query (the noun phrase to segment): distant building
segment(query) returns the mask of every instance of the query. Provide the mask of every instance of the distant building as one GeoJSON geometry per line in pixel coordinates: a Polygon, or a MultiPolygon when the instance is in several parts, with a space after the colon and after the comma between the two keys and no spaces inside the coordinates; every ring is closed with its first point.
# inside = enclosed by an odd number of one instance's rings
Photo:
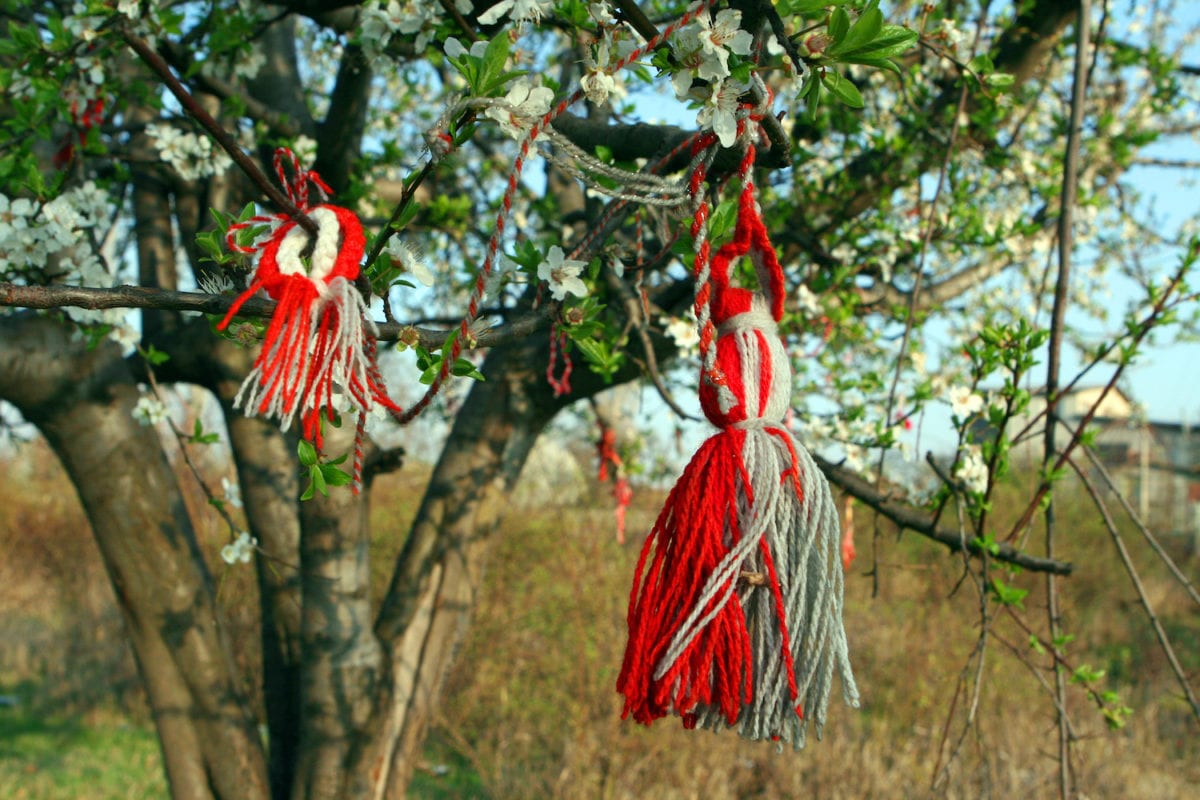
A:
{"type": "MultiPolygon", "coordinates": [[[[1188,536],[1193,554],[1200,554],[1200,431],[1195,431],[1186,423],[1155,422],[1145,419],[1130,398],[1114,387],[1105,394],[1103,386],[1076,388],[1060,397],[1058,409],[1064,428],[1057,437],[1058,447],[1064,446],[1092,408],[1097,408],[1088,425],[1096,432],[1094,450],[1115,484],[1144,522],[1157,532],[1188,536]]],[[[1017,440],[1012,449],[1013,461],[1029,464],[1041,462],[1044,427],[1045,394],[1035,393],[1027,412],[1009,423],[1009,435],[1017,440]]],[[[972,428],[972,437],[978,442],[994,437],[995,433],[985,420],[979,420],[972,428]]],[[[1094,483],[1103,490],[1105,485],[1097,470],[1090,469],[1094,483]]],[[[1086,455],[1080,452],[1076,463],[1090,465],[1086,455]]]]}

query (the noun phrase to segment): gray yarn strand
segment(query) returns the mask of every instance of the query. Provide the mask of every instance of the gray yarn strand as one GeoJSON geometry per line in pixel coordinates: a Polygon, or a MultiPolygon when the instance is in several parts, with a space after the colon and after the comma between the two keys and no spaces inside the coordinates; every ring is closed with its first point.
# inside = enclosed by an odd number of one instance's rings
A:
{"type": "MultiPolygon", "coordinates": [[[[798,695],[793,701],[788,687],[775,601],[769,587],[740,582],[736,591],[745,613],[753,644],[754,698],[733,726],[741,736],[752,739],[777,739],[800,750],[806,743],[808,722],[812,721],[819,738],[826,720],[834,673],[840,676],[845,702],[858,706],[858,691],[853,677],[842,619],[844,579],[840,557],[840,538],[836,508],[827,483],[804,448],[792,440],[804,495],[802,500],[779,476],[792,468],[792,455],[780,434],[791,437],[781,427],[770,433],[759,425],[747,428],[743,458],[749,479],[757,494],[752,505],[743,493],[738,497],[741,518],[755,520],[754,530],[745,532],[745,540],[754,539],[737,568],[766,574],[766,566],[756,541],[766,535],[783,599],[798,695]],[[794,711],[796,703],[803,707],[803,720],[794,711]]],[[[697,707],[697,726],[717,730],[730,727],[718,707],[697,707]]]]}

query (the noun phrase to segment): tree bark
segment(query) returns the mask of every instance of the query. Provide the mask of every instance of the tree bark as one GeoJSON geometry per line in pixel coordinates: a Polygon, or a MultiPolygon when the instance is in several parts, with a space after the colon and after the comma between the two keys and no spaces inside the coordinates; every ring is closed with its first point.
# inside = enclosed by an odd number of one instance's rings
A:
{"type": "Polygon", "coordinates": [[[214,600],[212,581],[201,555],[173,473],[154,430],[137,424],[132,415],[138,395],[136,384],[117,347],[109,341],[90,349],[65,324],[24,313],[0,320],[0,395],[13,402],[25,417],[42,431],[63,463],[88,516],[125,621],[160,736],[167,776],[174,798],[267,798],[267,771],[261,742],[239,685],[214,600]]]}
{"type": "MultiPolygon", "coordinates": [[[[348,754],[369,722],[387,672],[383,651],[373,633],[370,597],[369,531],[365,491],[357,497],[347,488],[331,488],[327,497],[319,493],[301,505],[302,534],[300,551],[303,604],[302,632],[301,711],[302,732],[293,795],[294,800],[322,800],[358,796],[345,793],[345,785],[354,779],[347,767],[348,754]]],[[[329,428],[325,435],[325,448],[331,453],[349,452],[353,446],[354,418],[346,416],[341,429],[329,428]]]]}
{"type": "Polygon", "coordinates": [[[375,630],[388,653],[391,666],[390,684],[382,688],[369,740],[357,751],[350,773],[356,780],[346,797],[402,798],[419,756],[420,747],[445,676],[469,621],[491,544],[491,535],[504,507],[504,496],[515,482],[540,431],[568,400],[552,398],[539,369],[545,358],[544,341],[537,339],[492,350],[482,369],[488,380],[473,384],[442,451],[410,533],[400,555],[375,630]]]}

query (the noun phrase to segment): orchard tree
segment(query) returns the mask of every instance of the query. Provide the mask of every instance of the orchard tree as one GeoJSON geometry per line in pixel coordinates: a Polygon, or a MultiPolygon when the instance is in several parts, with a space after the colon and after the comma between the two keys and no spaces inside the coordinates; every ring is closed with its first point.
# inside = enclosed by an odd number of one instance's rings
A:
{"type": "MultiPolygon", "coordinates": [[[[239,0],[4,0],[0,67],[0,394],[46,437],[77,489],[113,585],[157,727],[171,791],[177,798],[402,797],[477,588],[495,522],[539,434],[562,409],[620,383],[643,381],[676,411],[675,393],[694,390],[704,305],[696,303],[695,254],[732,237],[748,120],[761,130],[751,175],[788,287],[783,331],[795,361],[795,426],[834,485],[874,513],[962,555],[965,582],[980,593],[982,643],[1000,625],[1019,625],[1032,648],[1018,657],[1045,671],[1059,722],[1060,793],[1072,796],[1072,715],[1093,704],[1115,726],[1129,710],[1070,655],[1057,604],[1060,581],[1073,567],[1057,558],[1052,485],[1084,458],[1086,433],[1045,424],[1041,475],[1014,527],[997,530],[991,502],[1022,432],[1009,428],[1041,385],[1051,401],[1099,364],[1111,389],[1153,332],[1194,321],[1191,229],[1166,233],[1131,178],[1151,145],[1195,133],[1195,69],[1178,61],[1191,39],[1169,7],[1129,12],[1085,0],[878,2],[874,0],[734,0],[702,3],[556,0],[293,0],[270,4],[239,0]],[[257,405],[254,385],[271,394],[258,342],[281,336],[271,315],[290,300],[262,295],[253,271],[273,233],[306,265],[351,239],[343,225],[327,244],[330,202],[366,228],[343,302],[366,313],[359,387],[331,386],[314,413],[257,405]],[[157,430],[168,384],[201,386],[220,402],[244,511],[220,556],[231,567],[253,560],[258,578],[265,720],[256,719],[228,647],[210,573],[157,430]],[[424,412],[453,419],[423,499],[396,559],[382,604],[371,605],[367,513],[374,476],[400,467],[404,454],[371,441],[424,412]],[[949,402],[961,439],[952,463],[932,461],[924,491],[889,473],[908,427],[928,405],[949,402]],[[1020,569],[1043,575],[1048,618],[1023,611],[1020,569]],[[1112,333],[1072,339],[1067,312],[1112,333]],[[1079,376],[1064,375],[1061,355],[1074,346],[1087,366],[1079,376]],[[1097,303],[1110,283],[1127,296],[1124,313],[1097,303]],[[998,435],[973,440],[968,423],[983,418],[998,435]]],[[[202,446],[213,434],[171,426],[183,447],[202,446]]],[[[968,731],[973,711],[952,712],[946,730],[968,731]]],[[[205,488],[223,515],[236,493],[205,488]]],[[[875,537],[868,567],[877,575],[885,540],[875,537]]],[[[1172,654],[1183,693],[1200,719],[1194,694],[1172,654]]]]}

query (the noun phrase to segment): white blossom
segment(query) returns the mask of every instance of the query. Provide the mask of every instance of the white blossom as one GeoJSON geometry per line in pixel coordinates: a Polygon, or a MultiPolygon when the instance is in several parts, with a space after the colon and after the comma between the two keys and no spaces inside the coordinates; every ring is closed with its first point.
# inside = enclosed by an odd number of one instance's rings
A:
{"type": "Polygon", "coordinates": [[[618,23],[610,3],[602,1],[589,3],[588,8],[589,17],[599,25],[606,26],[618,25],[618,23]]]}
{"type": "Polygon", "coordinates": [[[737,115],[739,108],[739,98],[749,87],[745,84],[732,80],[724,80],[713,84],[709,96],[697,117],[697,123],[704,128],[712,128],[723,147],[730,147],[735,143],[737,136],[737,115]]]}
{"type": "Polygon", "coordinates": [[[927,356],[926,352],[913,350],[908,354],[915,372],[918,376],[924,376],[927,372],[927,356]]]}
{"type": "Polygon", "coordinates": [[[435,279],[433,274],[418,251],[400,238],[394,236],[388,241],[387,252],[390,259],[403,270],[409,273],[421,284],[428,287],[434,284],[435,279]]]}
{"type": "Polygon", "coordinates": [[[800,306],[809,316],[818,316],[823,312],[818,297],[804,284],[800,284],[797,295],[800,306]]]}
{"type": "Polygon", "coordinates": [[[544,14],[552,8],[553,4],[550,0],[502,0],[478,17],[478,21],[482,24],[487,25],[495,24],[507,15],[510,20],[517,23],[528,22],[538,23],[544,14]]]}
{"type": "Polygon", "coordinates": [[[142,395],[138,400],[131,414],[142,426],[153,426],[168,419],[168,413],[164,404],[156,398],[150,395],[142,395]]]}
{"type": "MultiPolygon", "coordinates": [[[[714,20],[707,11],[697,17],[696,22],[699,26],[698,39],[704,54],[713,56],[720,64],[720,75],[713,77],[724,77],[729,75],[728,62],[728,54],[749,55],[753,40],[750,33],[740,28],[741,11],[726,9],[719,12],[714,20]]],[[[698,77],[705,78],[702,70],[698,77]]]]}
{"type": "Polygon", "coordinates": [[[590,68],[580,81],[580,85],[589,101],[597,105],[601,105],[607,102],[610,94],[616,91],[617,83],[613,75],[609,74],[599,67],[590,68]]]}
{"type": "Polygon", "coordinates": [[[548,113],[553,97],[553,91],[546,87],[534,86],[528,78],[522,78],[514,83],[501,103],[490,107],[485,111],[485,115],[497,121],[505,133],[515,139],[521,139],[536,121],[548,113]]]}
{"type": "Polygon", "coordinates": [[[240,492],[240,486],[236,481],[232,481],[227,477],[222,477],[222,489],[224,496],[224,501],[235,508],[242,508],[243,504],[240,492]]]}
{"type": "Polygon", "coordinates": [[[950,388],[949,397],[953,416],[960,420],[965,420],[983,408],[984,402],[982,397],[965,386],[960,385],[950,388]]]}
{"type": "Polygon", "coordinates": [[[98,34],[98,29],[104,21],[103,17],[87,15],[87,5],[81,2],[77,2],[72,7],[72,13],[63,18],[63,25],[66,31],[76,38],[86,43],[93,41],[98,34]]]}
{"type": "Polygon", "coordinates": [[[229,155],[219,148],[214,148],[211,139],[191,132],[185,132],[168,123],[152,123],[146,126],[146,132],[163,161],[167,164],[185,180],[194,180],[223,173],[231,167],[233,162],[229,155]]]}
{"type": "Polygon", "coordinates": [[[619,84],[615,76],[608,71],[612,41],[611,36],[607,35],[596,48],[588,50],[585,59],[586,72],[580,81],[580,85],[589,101],[597,105],[601,105],[608,101],[609,95],[617,93],[619,89],[619,84]]]}
{"type": "Polygon", "coordinates": [[[660,318],[660,322],[664,324],[666,334],[672,338],[681,357],[687,357],[698,352],[700,339],[694,315],[690,313],[684,318],[660,318]]]}
{"type": "Polygon", "coordinates": [[[957,50],[958,45],[966,38],[966,33],[958,29],[955,20],[948,18],[941,20],[941,26],[938,32],[945,39],[951,50],[957,50]]]}
{"type": "Polygon", "coordinates": [[[233,565],[240,563],[249,563],[258,544],[258,540],[245,531],[240,531],[234,541],[224,546],[219,553],[225,564],[233,565]]]}
{"type": "Polygon", "coordinates": [[[966,445],[962,451],[963,455],[953,474],[964,486],[970,492],[980,494],[986,491],[988,480],[988,470],[978,445],[966,445]]]}
{"type": "Polygon", "coordinates": [[[553,300],[563,301],[568,293],[582,298],[588,295],[588,286],[578,277],[586,266],[586,262],[566,259],[563,249],[556,245],[550,248],[546,260],[539,265],[537,274],[539,279],[548,282],[553,300]]]}
{"type": "Polygon", "coordinates": [[[477,58],[482,58],[489,43],[486,39],[480,39],[472,43],[471,48],[468,50],[456,37],[448,37],[444,43],[444,51],[447,57],[456,61],[467,55],[477,58]]]}

